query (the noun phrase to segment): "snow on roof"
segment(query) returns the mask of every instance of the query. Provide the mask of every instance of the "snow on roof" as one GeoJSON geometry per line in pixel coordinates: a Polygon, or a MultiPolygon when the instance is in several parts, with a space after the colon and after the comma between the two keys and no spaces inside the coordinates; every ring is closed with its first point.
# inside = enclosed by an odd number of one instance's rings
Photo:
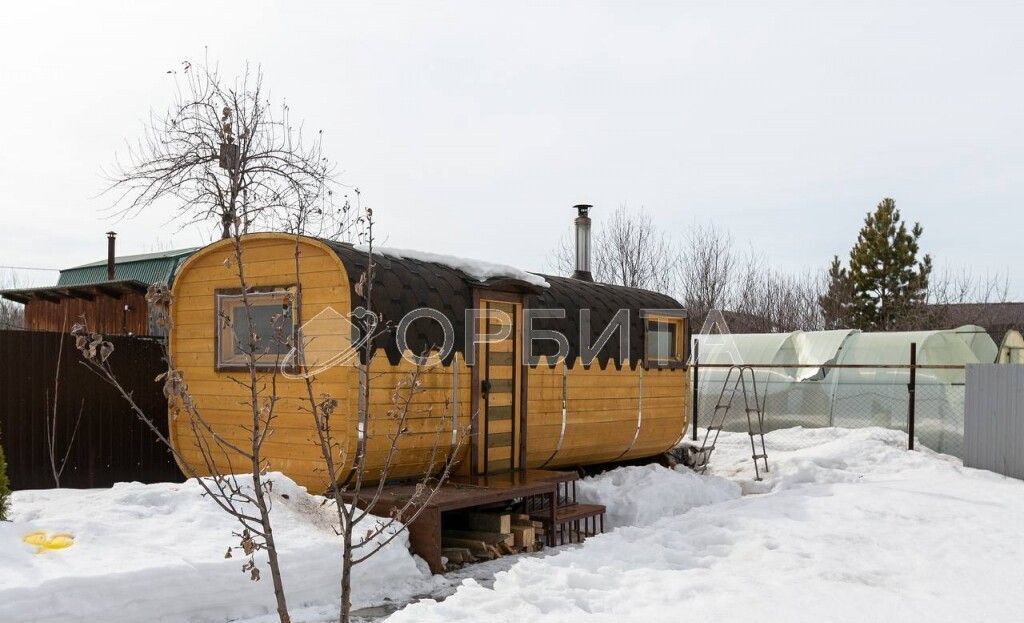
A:
{"type": "MultiPolygon", "coordinates": [[[[485,281],[496,278],[505,278],[519,280],[543,288],[549,288],[549,283],[539,275],[527,272],[508,265],[441,254],[412,250],[383,247],[374,247],[373,251],[381,255],[398,259],[407,259],[443,265],[463,273],[473,279],[480,281],[485,281]]],[[[354,245],[357,250],[365,253],[368,249],[367,245],[354,245]]]]}

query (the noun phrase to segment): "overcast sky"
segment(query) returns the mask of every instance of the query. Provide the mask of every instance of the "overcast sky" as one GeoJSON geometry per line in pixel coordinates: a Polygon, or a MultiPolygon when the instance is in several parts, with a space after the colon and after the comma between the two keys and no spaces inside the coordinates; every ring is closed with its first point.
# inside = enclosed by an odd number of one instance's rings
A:
{"type": "Polygon", "coordinates": [[[581,3],[287,3],[147,2],[18,2],[4,7],[0,23],[0,208],[3,214],[0,265],[64,267],[105,257],[104,231],[117,229],[123,254],[209,242],[213,230],[178,230],[159,212],[115,224],[105,219],[102,172],[125,142],[138,136],[147,113],[171,102],[172,76],[183,58],[208,52],[230,74],[246,60],[262,64],[272,95],[287,98],[294,114],[326,132],[329,155],[339,163],[344,182],[360,187],[389,244],[509,263],[531,270],[548,269],[547,255],[571,226],[573,203],[595,203],[595,218],[623,204],[646,208],[663,229],[680,236],[695,222],[713,222],[762,252],[780,269],[802,271],[825,266],[833,254],[846,255],[864,215],[884,196],[893,196],[905,217],[923,224],[922,246],[942,267],[1012,275],[1011,297],[1024,299],[1024,96],[1024,3],[765,2],[581,3]]]}

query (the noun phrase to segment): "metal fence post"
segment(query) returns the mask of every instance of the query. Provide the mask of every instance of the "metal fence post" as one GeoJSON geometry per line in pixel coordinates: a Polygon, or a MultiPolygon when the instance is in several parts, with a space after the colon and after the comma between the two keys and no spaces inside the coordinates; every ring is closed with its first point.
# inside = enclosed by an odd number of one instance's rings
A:
{"type": "Polygon", "coordinates": [[[698,413],[699,409],[698,396],[699,364],[699,340],[694,339],[693,348],[693,371],[692,375],[693,385],[691,404],[692,418],[692,440],[697,441],[698,413]]]}
{"type": "Polygon", "coordinates": [[[915,439],[915,405],[916,383],[916,343],[911,343],[910,348],[910,362],[908,392],[908,450],[914,450],[915,439]]]}

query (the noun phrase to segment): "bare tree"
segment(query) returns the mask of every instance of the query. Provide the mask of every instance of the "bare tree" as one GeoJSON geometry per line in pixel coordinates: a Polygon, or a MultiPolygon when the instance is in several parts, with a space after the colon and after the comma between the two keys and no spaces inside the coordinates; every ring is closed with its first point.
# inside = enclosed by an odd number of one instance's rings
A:
{"type": "MultiPolygon", "coordinates": [[[[352,602],[352,567],[370,558],[403,533],[409,523],[415,520],[450,476],[468,433],[465,429],[450,431],[443,413],[434,414],[432,405],[418,407],[416,397],[425,391],[420,381],[430,368],[441,363],[428,364],[428,353],[420,353],[416,367],[391,390],[391,406],[383,416],[388,439],[386,456],[379,467],[372,466],[362,445],[353,453],[334,434],[332,417],[338,404],[337,398],[317,391],[315,375],[303,374],[308,410],[312,416],[326,476],[326,492],[333,501],[341,540],[341,558],[339,623],[350,622],[352,602]],[[380,504],[397,458],[401,441],[411,433],[409,424],[413,421],[434,421],[432,444],[412,494],[386,518],[371,521],[371,512],[380,504]],[[451,433],[448,444],[444,443],[443,433],[451,433]]],[[[375,427],[373,419],[380,416],[371,412],[371,387],[374,381],[369,369],[376,337],[390,333],[390,327],[378,325],[377,315],[373,313],[373,288],[376,270],[374,255],[373,210],[366,209],[358,220],[365,228],[362,234],[367,250],[367,267],[355,289],[363,299],[362,315],[354,317],[361,335],[358,368],[360,397],[357,416],[365,434],[375,427]]],[[[298,344],[294,352],[300,369],[306,369],[305,344],[298,344]]],[[[296,283],[300,283],[300,239],[297,234],[295,245],[296,283]]],[[[447,413],[458,396],[454,395],[441,408],[447,413]]]]}
{"type": "Polygon", "coordinates": [[[729,234],[717,228],[713,224],[693,226],[686,234],[685,243],[676,266],[676,280],[680,297],[690,316],[693,326],[701,326],[710,309],[726,309],[732,302],[734,281],[739,267],[733,249],[733,240],[729,234]]]}
{"type": "MultiPolygon", "coordinates": [[[[174,445],[155,423],[156,414],[147,413],[135,402],[132,391],[121,384],[108,363],[115,347],[101,335],[90,331],[85,323],[74,326],[72,332],[87,364],[127,401],[132,411],[174,455],[186,476],[194,479],[213,502],[240,524],[238,548],[228,548],[225,557],[231,557],[232,549],[240,549],[248,559],[241,569],[255,582],[262,578],[255,557],[258,552],[266,551],[280,622],[289,623],[290,619],[271,518],[272,502],[272,481],[265,477],[269,465],[263,454],[263,444],[271,434],[277,400],[277,367],[264,379],[256,366],[261,354],[259,345],[260,337],[255,324],[246,276],[240,232],[233,226],[234,265],[240,285],[247,326],[238,343],[245,362],[247,380],[232,379],[247,390],[248,398],[241,404],[250,414],[249,422],[241,427],[247,438],[245,442],[232,441],[205,418],[190,392],[186,381],[164,348],[168,369],[156,380],[164,382],[164,393],[171,407],[171,418],[186,420],[194,456],[182,452],[182,441],[174,445]],[[251,478],[251,486],[238,478],[242,472],[251,478]],[[227,471],[221,468],[222,459],[228,466],[227,471]]],[[[147,301],[158,319],[158,324],[172,331],[169,309],[173,299],[165,284],[154,284],[147,294],[147,301]]]]}
{"type": "MultiPolygon", "coordinates": [[[[650,215],[642,208],[634,210],[622,205],[608,217],[600,219],[592,239],[592,270],[595,281],[669,293],[674,289],[675,269],[677,254],[669,237],[654,224],[650,215]]],[[[564,238],[551,255],[550,262],[553,269],[560,274],[571,275],[575,268],[575,252],[572,242],[564,238]]]]}
{"type": "MultiPolygon", "coordinates": [[[[371,309],[374,264],[371,210],[362,216],[355,189],[356,208],[346,199],[335,207],[333,167],[323,154],[321,132],[311,142],[303,139],[302,126],[292,124],[286,105],[275,115],[264,90],[260,70],[248,71],[229,85],[208,62],[197,66],[187,61],[182,66],[175,105],[163,115],[152,115],[144,138],[129,151],[128,161],[111,176],[111,190],[119,192],[118,216],[130,216],[170,198],[181,203],[172,219],[183,225],[215,219],[220,223],[222,237],[232,239],[234,268],[241,294],[245,326],[234,327],[231,318],[218,318],[236,334],[246,363],[244,379],[234,379],[248,394],[243,406],[249,411],[243,442],[236,442],[238,434],[206,420],[169,355],[167,372],[161,377],[176,418],[185,418],[192,437],[173,446],[154,424],[153,414],[144,413],[113,374],[107,362],[114,346],[82,325],[74,333],[88,364],[127,399],[136,415],[169,447],[189,477],[196,477],[204,492],[240,524],[240,547],[248,558],[243,568],[254,581],[260,578],[254,554],[266,551],[280,620],[285,623],[289,617],[271,519],[270,482],[262,445],[272,434],[278,396],[280,357],[270,372],[260,372],[256,364],[262,339],[290,345],[301,369],[305,351],[293,332],[261,337],[255,324],[242,236],[263,227],[295,233],[296,298],[301,296],[300,236],[305,235],[351,238],[354,232],[367,231],[369,269],[356,289],[364,295],[366,310],[371,309]],[[238,479],[238,473],[251,477],[251,486],[238,479]],[[190,441],[193,451],[188,457],[181,450],[190,441]]],[[[366,522],[382,495],[402,438],[409,433],[409,418],[415,414],[423,366],[419,366],[393,390],[393,406],[384,417],[392,439],[383,467],[372,474],[364,451],[351,456],[346,445],[333,434],[332,417],[338,399],[317,390],[315,376],[305,376],[306,400],[324,463],[325,488],[335,504],[342,545],[339,620],[348,621],[351,607],[351,569],[394,540],[417,515],[450,474],[466,432],[460,430],[450,446],[441,442],[445,418],[436,416],[435,443],[414,496],[387,518],[366,522]],[[364,482],[378,483],[366,492],[364,482]]],[[[361,426],[370,421],[368,366],[376,324],[362,327],[371,334],[364,340],[361,426]]],[[[171,296],[166,287],[154,286],[147,297],[169,332],[171,296]]]]}
{"type": "MultiPolygon", "coordinates": [[[[731,234],[711,224],[693,226],[686,233],[681,246],[659,231],[645,211],[630,211],[623,206],[598,227],[593,242],[595,278],[601,281],[656,290],[677,296],[688,311],[693,326],[700,327],[711,310],[718,310],[735,319],[741,319],[742,331],[765,332],[823,328],[824,322],[818,300],[824,286],[823,278],[813,273],[790,275],[772,268],[766,258],[752,251],[745,256],[738,254],[731,234]]],[[[563,240],[551,257],[551,265],[562,274],[572,273],[576,256],[570,242],[563,240]]]]}
{"type": "MultiPolygon", "coordinates": [[[[0,298],[0,330],[19,330],[24,328],[24,305],[5,299],[0,298]]],[[[0,289],[11,289],[19,287],[17,276],[13,271],[4,271],[0,273],[0,289]]]]}
{"type": "Polygon", "coordinates": [[[302,124],[292,120],[287,104],[273,105],[265,88],[261,69],[247,67],[239,78],[226,81],[208,60],[197,63],[186,60],[179,71],[172,72],[176,83],[176,101],[163,114],[151,113],[143,138],[128,147],[124,162],[119,159],[109,176],[109,191],[117,193],[114,214],[120,217],[132,216],[159,203],[175,204],[172,220],[181,226],[214,220],[220,224],[221,238],[229,238],[236,223],[241,234],[260,228],[282,230],[293,226],[282,213],[294,213],[295,205],[307,206],[304,223],[307,233],[319,228],[318,234],[333,238],[347,231],[348,217],[332,205],[335,166],[324,156],[322,130],[306,137],[302,124]]]}
{"type": "Polygon", "coordinates": [[[965,269],[955,270],[946,268],[940,272],[933,272],[929,281],[926,304],[918,307],[909,315],[904,324],[906,329],[927,329],[948,328],[973,323],[987,328],[1008,323],[1005,311],[1000,304],[1008,302],[1009,296],[1009,275],[987,275],[980,277],[965,269]]]}
{"type": "Polygon", "coordinates": [[[743,262],[736,280],[734,297],[730,305],[730,310],[743,315],[749,324],[746,330],[753,332],[786,332],[798,330],[814,330],[822,328],[823,321],[818,300],[822,281],[812,274],[792,275],[772,268],[766,258],[752,250],[743,262]]]}
{"type": "MultiPolygon", "coordinates": [[[[301,125],[292,122],[287,105],[273,106],[264,88],[261,70],[248,68],[234,81],[223,80],[216,66],[205,60],[198,65],[186,60],[176,77],[176,102],[162,115],[152,114],[143,138],[128,150],[127,162],[116,165],[109,190],[119,193],[116,215],[130,217],[160,202],[173,201],[178,205],[171,219],[183,226],[213,218],[219,221],[222,238],[232,239],[233,262],[244,309],[245,327],[235,327],[222,318],[235,336],[245,364],[244,379],[231,378],[246,390],[249,421],[243,428],[245,442],[229,441],[237,437],[222,434],[204,417],[188,390],[187,382],[167,355],[168,369],[161,378],[175,418],[186,418],[196,459],[185,456],[154,425],[153,414],[144,413],[106,364],[114,346],[83,324],[75,327],[76,342],[91,367],[127,399],[136,415],[169,447],[190,478],[209,473],[210,477],[196,479],[209,497],[240,523],[239,546],[249,559],[242,568],[255,581],[261,579],[254,554],[266,551],[280,621],[290,621],[271,520],[271,481],[264,477],[269,463],[263,458],[263,444],[272,433],[277,401],[278,367],[265,374],[256,365],[262,354],[260,336],[254,317],[241,236],[262,227],[338,238],[351,230],[352,216],[348,201],[336,209],[333,204],[333,164],[323,155],[322,132],[306,140],[301,125]],[[251,477],[251,486],[239,481],[238,472],[251,477]]],[[[169,331],[171,296],[165,285],[152,287],[146,299],[169,331]]]]}

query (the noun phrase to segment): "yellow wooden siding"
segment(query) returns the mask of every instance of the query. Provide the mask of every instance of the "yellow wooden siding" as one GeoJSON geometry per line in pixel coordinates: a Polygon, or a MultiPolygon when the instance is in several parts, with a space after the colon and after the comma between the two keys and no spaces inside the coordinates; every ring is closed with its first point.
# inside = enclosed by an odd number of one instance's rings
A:
{"type": "MultiPolygon", "coordinates": [[[[545,361],[527,371],[526,468],[553,468],[654,455],[667,450],[679,437],[689,420],[686,370],[651,369],[643,371],[643,414],[639,436],[636,432],[640,369],[575,365],[567,374],[567,414],[561,448],[551,460],[562,428],[562,386],[564,363],[551,366],[545,361]]],[[[168,342],[175,367],[180,370],[203,417],[224,439],[246,446],[250,435],[243,427],[251,425],[248,390],[231,379],[247,382],[248,372],[218,372],[214,370],[215,290],[239,287],[230,241],[212,244],[191,257],[179,271],[174,288],[173,329],[168,342]]],[[[389,478],[417,477],[433,459],[437,468],[444,462],[452,438],[452,367],[438,364],[421,370],[418,392],[411,403],[389,478]]],[[[314,491],[324,491],[328,485],[308,403],[305,382],[278,376],[273,433],[263,445],[270,470],[280,470],[314,491]]],[[[365,443],[368,483],[377,480],[398,423],[388,412],[401,407],[406,390],[395,388],[409,379],[417,366],[406,360],[393,367],[379,350],[369,365],[370,398],[365,443]]],[[[349,283],[341,262],[329,247],[310,238],[300,242],[301,293],[299,324],[306,322],[330,308],[344,315],[351,307],[349,283]]],[[[314,378],[314,398],[327,394],[340,402],[332,420],[336,439],[350,464],[358,446],[358,374],[355,365],[339,365],[319,371],[314,378]]],[[[250,286],[289,286],[295,284],[294,237],[268,234],[246,237],[243,252],[250,286]]],[[[472,371],[458,355],[457,426],[466,433],[472,420],[472,371]]],[[[171,439],[196,469],[202,464],[186,417],[170,422],[171,439]]],[[[215,456],[220,470],[248,471],[239,457],[215,456]]],[[[336,343],[321,343],[307,352],[326,361],[336,343]]],[[[260,401],[270,396],[271,372],[260,372],[260,401]]],[[[463,469],[468,469],[469,438],[465,438],[460,455],[463,469]]],[[[340,473],[344,478],[350,465],[343,465],[340,473]]]]}
{"type": "Polygon", "coordinates": [[[566,407],[565,428],[560,448],[554,453],[562,426],[562,393],[563,363],[551,367],[544,361],[528,371],[527,462],[529,467],[563,467],[654,455],[668,450],[678,439],[689,420],[685,370],[649,369],[643,371],[643,395],[639,434],[637,434],[638,411],[640,407],[640,369],[616,368],[610,363],[603,371],[596,363],[589,368],[577,365],[569,369],[566,381],[566,407]]]}
{"type": "MultiPolygon", "coordinates": [[[[202,417],[226,440],[247,447],[251,439],[244,427],[251,426],[250,390],[237,382],[248,383],[248,371],[219,372],[215,370],[214,338],[216,325],[214,295],[217,290],[240,288],[232,241],[222,241],[206,247],[187,260],[179,270],[173,290],[175,299],[171,309],[173,326],[168,343],[173,363],[181,372],[202,417]]],[[[328,483],[303,381],[285,378],[277,373],[273,428],[262,449],[270,470],[280,470],[313,491],[324,491],[328,483]]],[[[331,249],[318,241],[303,238],[299,244],[301,295],[298,312],[300,325],[329,307],[344,315],[350,310],[349,286],[343,265],[331,249]]],[[[259,234],[243,238],[243,259],[248,286],[290,286],[296,284],[295,237],[278,234],[259,234]]],[[[355,451],[355,413],[349,398],[356,381],[354,366],[340,365],[320,371],[314,378],[314,398],[329,394],[340,402],[333,418],[335,440],[352,455],[355,451]]],[[[202,459],[196,448],[197,441],[186,416],[170,420],[171,437],[177,448],[201,474],[202,459]]],[[[213,453],[219,471],[248,471],[249,467],[236,455],[213,453]]],[[[274,372],[258,372],[259,402],[269,399],[274,372]]]]}
{"type": "MultiPolygon", "coordinates": [[[[406,432],[398,437],[397,448],[388,477],[394,479],[421,475],[432,462],[435,469],[441,468],[448,455],[452,438],[452,407],[456,406],[455,419],[461,444],[459,462],[467,455],[469,446],[468,431],[470,423],[471,372],[460,355],[457,364],[459,368],[456,396],[453,401],[452,365],[446,366],[439,364],[421,366],[417,375],[417,366],[411,362],[411,352],[396,366],[392,366],[382,351],[378,351],[367,370],[370,387],[366,443],[367,463],[371,479],[375,479],[386,460],[404,412],[406,432]],[[419,389],[410,397],[408,385],[415,377],[419,389]]],[[[353,393],[351,409],[357,410],[357,396],[353,393]]]]}

